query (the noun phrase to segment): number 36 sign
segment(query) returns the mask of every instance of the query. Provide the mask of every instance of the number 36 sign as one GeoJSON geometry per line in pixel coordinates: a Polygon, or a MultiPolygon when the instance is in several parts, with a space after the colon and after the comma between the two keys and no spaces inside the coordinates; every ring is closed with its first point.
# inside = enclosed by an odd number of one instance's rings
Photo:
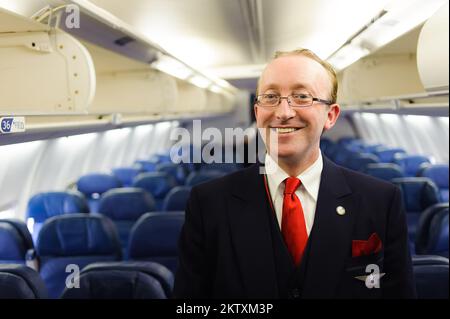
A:
{"type": "Polygon", "coordinates": [[[0,117],[0,133],[3,134],[13,133],[24,132],[25,130],[25,117],[0,117]]]}

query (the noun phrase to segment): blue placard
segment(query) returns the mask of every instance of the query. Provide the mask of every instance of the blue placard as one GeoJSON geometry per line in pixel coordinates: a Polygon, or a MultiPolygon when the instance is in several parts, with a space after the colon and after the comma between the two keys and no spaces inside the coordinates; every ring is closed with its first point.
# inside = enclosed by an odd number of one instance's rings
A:
{"type": "Polygon", "coordinates": [[[0,133],[5,134],[21,132],[25,132],[25,118],[23,117],[4,117],[0,118],[0,133]]]}

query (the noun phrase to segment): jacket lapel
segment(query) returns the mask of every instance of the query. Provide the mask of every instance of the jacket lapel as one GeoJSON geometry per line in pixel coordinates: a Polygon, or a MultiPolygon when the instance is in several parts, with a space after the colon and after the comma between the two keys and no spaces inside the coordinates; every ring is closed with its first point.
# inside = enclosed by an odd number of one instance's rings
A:
{"type": "Polygon", "coordinates": [[[278,295],[278,290],[271,234],[270,229],[269,218],[270,208],[264,185],[263,175],[259,174],[259,165],[255,164],[245,172],[246,174],[242,180],[235,180],[236,187],[230,199],[227,210],[229,219],[232,240],[247,296],[254,298],[276,298],[278,295]]]}
{"type": "Polygon", "coordinates": [[[324,157],[324,162],[313,228],[310,235],[309,258],[308,256],[306,275],[304,279],[302,296],[305,298],[333,298],[343,270],[345,261],[351,250],[352,231],[359,204],[359,196],[351,190],[346,181],[345,175],[341,169],[324,157]],[[336,212],[339,205],[345,209],[345,214],[341,215],[336,212]]]}

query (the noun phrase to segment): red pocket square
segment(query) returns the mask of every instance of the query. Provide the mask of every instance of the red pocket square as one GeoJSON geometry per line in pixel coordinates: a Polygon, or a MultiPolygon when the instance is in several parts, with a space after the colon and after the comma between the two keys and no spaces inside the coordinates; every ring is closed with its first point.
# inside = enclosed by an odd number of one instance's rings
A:
{"type": "Polygon", "coordinates": [[[352,243],[352,257],[356,257],[361,256],[377,253],[381,250],[382,246],[382,244],[381,240],[377,234],[373,232],[367,241],[363,240],[353,240],[352,243]]]}

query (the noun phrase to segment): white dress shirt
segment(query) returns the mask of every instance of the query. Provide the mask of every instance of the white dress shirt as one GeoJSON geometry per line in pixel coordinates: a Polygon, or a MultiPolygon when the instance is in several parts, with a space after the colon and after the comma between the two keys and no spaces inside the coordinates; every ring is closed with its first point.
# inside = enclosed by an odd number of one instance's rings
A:
{"type": "MultiPolygon", "coordinates": [[[[295,193],[300,200],[303,209],[308,236],[309,235],[313,225],[321,177],[323,166],[323,161],[321,153],[319,151],[319,156],[315,162],[297,177],[301,182],[301,186],[297,189],[295,193]]],[[[280,228],[281,230],[282,215],[282,211],[285,185],[284,180],[290,176],[280,168],[270,155],[266,154],[265,161],[265,167],[270,166],[267,175],[267,180],[270,194],[280,228]]]]}

